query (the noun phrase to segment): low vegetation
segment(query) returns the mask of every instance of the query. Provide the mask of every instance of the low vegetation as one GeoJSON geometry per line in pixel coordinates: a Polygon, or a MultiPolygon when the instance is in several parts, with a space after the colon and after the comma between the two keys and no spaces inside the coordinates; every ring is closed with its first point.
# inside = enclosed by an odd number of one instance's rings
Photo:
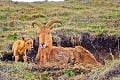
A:
{"type": "MultiPolygon", "coordinates": [[[[22,3],[16,2],[0,2],[0,53],[9,50],[5,48],[9,43],[13,43],[16,39],[21,39],[21,37],[33,37],[35,36],[38,29],[37,27],[32,27],[31,25],[33,21],[40,20],[44,22],[46,22],[51,19],[58,19],[62,21],[62,26],[60,25],[55,25],[54,31],[53,34],[56,38],[57,37],[55,32],[58,31],[57,35],[62,28],[63,32],[65,29],[66,36],[70,34],[75,34],[75,33],[79,34],[82,32],[86,32],[91,33],[91,35],[107,34],[111,36],[120,36],[120,1],[118,0],[70,0],[72,1],[60,2],[46,2],[30,3],[26,3],[20,2],[22,3]]],[[[86,68],[86,66],[83,66],[76,69],[70,66],[69,68],[64,68],[60,67],[54,68],[53,66],[50,72],[49,69],[42,69],[38,71],[34,71],[32,68],[32,63],[28,64],[24,64],[20,62],[16,63],[12,62],[6,62],[0,61],[0,76],[1,80],[14,80],[18,79],[23,80],[29,80],[33,79],[40,80],[47,80],[51,79],[60,80],[65,80],[69,78],[71,80],[79,80],[77,79],[86,80],[92,80],[103,79],[103,77],[107,75],[105,74],[112,75],[110,74],[109,73],[109,69],[110,71],[112,66],[113,68],[112,70],[117,68],[119,68],[113,65],[115,65],[119,66],[119,59],[115,59],[111,60],[107,60],[105,65],[103,65],[97,68],[86,68]],[[78,73],[81,72],[83,73],[78,73]]],[[[120,75],[116,76],[112,76],[111,80],[118,80],[120,79],[120,75]]]]}

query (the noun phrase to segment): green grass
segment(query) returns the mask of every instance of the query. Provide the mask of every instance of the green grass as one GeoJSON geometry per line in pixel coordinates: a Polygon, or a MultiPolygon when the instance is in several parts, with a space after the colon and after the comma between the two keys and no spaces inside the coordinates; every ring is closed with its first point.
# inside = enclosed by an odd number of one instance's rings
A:
{"type": "MultiPolygon", "coordinates": [[[[34,65],[30,64],[25,64],[21,62],[16,63],[12,62],[1,62],[0,60],[0,67],[1,71],[0,72],[3,71],[4,73],[2,75],[10,76],[14,79],[16,78],[21,80],[22,79],[26,79],[30,80],[28,79],[43,80],[49,80],[49,76],[46,75],[47,72],[39,73],[41,72],[35,71],[33,72],[27,69],[32,69],[30,68],[34,65]]],[[[91,80],[95,78],[95,77],[99,77],[99,75],[100,75],[107,70],[115,65],[120,63],[119,59],[114,59],[116,60],[107,61],[109,62],[105,64],[107,65],[103,65],[93,69],[94,70],[90,71],[92,72],[86,75],[90,77],[87,77],[87,80],[91,80]]],[[[69,78],[71,78],[75,77],[75,74],[71,69],[67,68],[68,69],[64,69],[64,74],[69,78]]],[[[119,77],[115,77],[111,80],[119,80],[120,77],[118,76],[119,77]]],[[[76,78],[72,79],[74,80],[76,78]]],[[[57,75],[57,72],[56,73],[57,75]]],[[[84,76],[85,78],[85,75],[84,76]]]]}
{"type": "Polygon", "coordinates": [[[8,18],[6,16],[2,15],[0,15],[0,21],[4,21],[8,18]]]}
{"type": "Polygon", "coordinates": [[[114,78],[112,79],[114,80],[120,80],[120,77],[116,77],[114,78]]]}
{"type": "Polygon", "coordinates": [[[75,76],[75,73],[71,70],[66,70],[64,73],[68,76],[70,77],[71,76],[75,76]]]}
{"type": "Polygon", "coordinates": [[[10,43],[12,40],[12,42],[18,38],[22,37],[23,36],[31,37],[34,33],[35,35],[38,28],[39,27],[34,27],[34,29],[31,25],[31,23],[36,20],[40,20],[44,22],[46,22],[50,20],[51,19],[58,19],[62,21],[63,25],[55,25],[54,29],[55,28],[64,27],[68,33],[70,33],[77,29],[78,32],[90,31],[92,34],[96,34],[105,33],[113,35],[119,35],[120,31],[119,28],[111,28],[113,29],[107,28],[106,24],[109,20],[116,19],[120,19],[120,7],[118,2],[117,4],[117,0],[105,0],[101,1],[93,0],[95,1],[90,0],[86,2],[75,0],[76,1],[68,2],[62,2],[56,3],[58,2],[40,3],[27,3],[9,2],[11,3],[5,2],[1,2],[0,5],[1,5],[0,10],[0,22],[2,22],[2,26],[0,23],[0,27],[3,31],[2,35],[1,33],[0,35],[0,41],[3,40],[2,45],[6,45],[6,43],[10,43]],[[5,36],[5,38],[1,37],[1,36],[5,36]],[[13,35],[16,34],[18,35],[13,35]]]}
{"type": "MultiPolygon", "coordinates": [[[[114,59],[116,60],[109,60],[106,64],[106,65],[99,66],[99,67],[94,70],[94,71],[89,74],[89,76],[88,80],[94,80],[92,79],[100,77],[101,73],[102,74],[110,68],[120,63],[119,59],[114,59]]],[[[112,77],[115,78],[111,80],[117,80],[118,79],[119,80],[119,78],[117,77],[112,77]]],[[[95,79],[95,80],[96,80],[97,79],[95,79]]]]}
{"type": "Polygon", "coordinates": [[[43,75],[42,80],[48,80],[48,79],[45,75],[44,77],[43,75]]]}
{"type": "MultiPolygon", "coordinates": [[[[18,34],[25,31],[26,28],[26,30],[33,30],[31,34],[34,34],[36,29],[28,26],[31,26],[32,21],[39,20],[46,22],[50,19],[59,19],[61,20],[63,24],[62,26],[67,27],[77,28],[81,31],[86,30],[91,31],[93,34],[106,33],[113,35],[115,34],[120,35],[118,34],[120,31],[113,28],[114,29],[107,28],[109,29],[106,29],[106,25],[107,21],[114,19],[120,19],[120,8],[118,0],[101,0],[103,1],[94,0],[82,1],[74,0],[76,1],[68,2],[62,2],[56,3],[58,2],[40,3],[27,3],[9,2],[11,3],[5,2],[1,2],[0,5],[1,5],[0,10],[0,20],[3,24],[4,23],[8,25],[3,25],[3,31],[5,31],[5,35],[7,34],[8,36],[7,32],[12,33],[16,31],[17,35],[18,34]],[[15,24],[16,24],[13,28],[12,25],[14,24],[8,24],[13,21],[15,21],[14,25],[15,24]],[[89,20],[92,20],[92,22],[88,23],[89,20]],[[22,22],[17,24],[16,22],[22,22]],[[21,24],[24,23],[26,24],[21,24]],[[97,23],[96,21],[97,19],[97,23]],[[25,29],[23,28],[25,27],[25,29]]],[[[59,26],[55,26],[55,28],[61,27],[59,26]]],[[[29,31],[26,31],[26,32],[27,33],[29,31]]],[[[25,34],[28,35],[30,34],[25,34]]]]}
{"type": "MultiPolygon", "coordinates": [[[[31,25],[33,21],[38,20],[45,22],[49,21],[51,19],[58,19],[62,21],[63,25],[55,25],[55,29],[62,27],[62,28],[66,29],[66,33],[72,33],[76,32],[80,33],[81,32],[88,31],[94,34],[106,33],[112,35],[119,35],[120,31],[119,28],[110,28],[106,26],[106,24],[109,20],[116,19],[120,19],[120,8],[118,0],[89,0],[86,2],[82,2],[78,0],[74,0],[76,1],[68,2],[62,2],[56,3],[58,2],[38,3],[27,3],[9,2],[11,3],[5,2],[0,2],[0,30],[2,30],[2,32],[0,35],[0,51],[5,51],[4,48],[6,44],[14,42],[17,39],[23,37],[21,36],[32,37],[37,33],[38,27],[32,27],[31,25]]],[[[1,62],[0,61],[0,65],[13,66],[11,67],[15,68],[15,71],[9,71],[9,75],[11,75],[17,73],[19,73],[15,75],[18,76],[21,80],[24,76],[25,79],[32,79],[34,78],[38,80],[48,80],[48,77],[46,76],[41,76],[41,74],[40,73],[34,74],[27,70],[25,70],[27,66],[28,65],[23,65],[22,63],[14,64],[8,64],[1,62]]],[[[95,73],[91,75],[95,76],[99,75],[101,73],[105,70],[112,65],[117,64],[118,59],[113,61],[109,61],[107,65],[97,68],[95,73]]],[[[71,77],[72,76],[74,76],[74,72],[71,71],[71,70],[67,70],[66,69],[65,74],[71,77]]],[[[114,78],[114,80],[119,80],[120,78],[114,78]]]]}
{"type": "Polygon", "coordinates": [[[4,31],[8,31],[9,29],[9,28],[4,26],[2,29],[4,31]]]}
{"type": "Polygon", "coordinates": [[[31,78],[33,74],[32,72],[26,71],[28,72],[24,72],[23,74],[25,78],[31,78]]]}
{"type": "Polygon", "coordinates": [[[7,37],[8,40],[13,40],[17,39],[17,34],[9,34],[7,37]]]}

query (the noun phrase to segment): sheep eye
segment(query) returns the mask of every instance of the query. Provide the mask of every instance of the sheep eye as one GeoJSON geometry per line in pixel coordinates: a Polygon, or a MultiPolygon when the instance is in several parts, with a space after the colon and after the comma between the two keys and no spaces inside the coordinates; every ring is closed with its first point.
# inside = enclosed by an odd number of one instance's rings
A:
{"type": "Polygon", "coordinates": [[[47,33],[50,34],[50,32],[47,33]]]}
{"type": "Polygon", "coordinates": [[[40,32],[37,32],[37,34],[40,34],[40,32]]]}

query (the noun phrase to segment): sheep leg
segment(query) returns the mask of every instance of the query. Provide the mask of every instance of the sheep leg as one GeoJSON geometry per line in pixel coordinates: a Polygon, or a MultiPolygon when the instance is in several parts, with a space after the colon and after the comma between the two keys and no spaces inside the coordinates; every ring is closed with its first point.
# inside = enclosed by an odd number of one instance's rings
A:
{"type": "Polygon", "coordinates": [[[40,62],[40,55],[41,57],[39,49],[35,59],[35,63],[39,64],[37,63],[40,62]]]}
{"type": "Polygon", "coordinates": [[[40,51],[39,49],[35,59],[35,63],[39,69],[41,65],[41,59],[40,61],[41,57],[40,59],[41,55],[40,51]]]}
{"type": "Polygon", "coordinates": [[[19,56],[15,56],[15,62],[18,62],[19,58],[19,56]]]}
{"type": "Polygon", "coordinates": [[[50,56],[46,53],[45,55],[44,53],[44,62],[45,66],[48,66],[49,65],[48,62],[49,57],[47,56],[50,56]]]}
{"type": "Polygon", "coordinates": [[[81,55],[80,57],[81,53],[76,51],[74,52],[75,62],[76,63],[81,63],[81,59],[80,61],[81,55]]]}
{"type": "Polygon", "coordinates": [[[45,57],[46,59],[46,56],[43,52],[40,57],[40,61],[41,65],[43,65],[44,66],[46,62],[45,57]]]}
{"type": "Polygon", "coordinates": [[[47,54],[46,53],[42,53],[40,56],[40,65],[45,66],[43,67],[47,67],[48,63],[47,65],[47,55],[46,57],[47,54]]]}
{"type": "Polygon", "coordinates": [[[17,54],[17,50],[14,50],[13,54],[15,58],[15,62],[18,62],[19,58],[19,55],[17,54]]]}
{"type": "Polygon", "coordinates": [[[26,52],[25,50],[23,58],[25,64],[27,61],[27,57],[26,52]]]}
{"type": "Polygon", "coordinates": [[[46,58],[48,63],[50,60],[50,53],[46,54],[47,57],[46,58]]]}
{"type": "Polygon", "coordinates": [[[27,61],[27,56],[24,55],[23,58],[25,64],[27,61]]]}

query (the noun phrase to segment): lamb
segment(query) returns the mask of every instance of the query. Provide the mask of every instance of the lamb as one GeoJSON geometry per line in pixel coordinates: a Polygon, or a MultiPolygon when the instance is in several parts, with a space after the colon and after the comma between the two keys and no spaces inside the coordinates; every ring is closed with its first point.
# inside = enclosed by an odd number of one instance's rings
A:
{"type": "Polygon", "coordinates": [[[32,49],[33,47],[33,40],[28,38],[23,38],[23,40],[16,40],[13,44],[12,49],[13,55],[15,58],[15,62],[18,62],[20,54],[21,55],[23,55],[23,58],[24,62],[27,62],[27,57],[26,50],[28,49],[32,49]]]}

